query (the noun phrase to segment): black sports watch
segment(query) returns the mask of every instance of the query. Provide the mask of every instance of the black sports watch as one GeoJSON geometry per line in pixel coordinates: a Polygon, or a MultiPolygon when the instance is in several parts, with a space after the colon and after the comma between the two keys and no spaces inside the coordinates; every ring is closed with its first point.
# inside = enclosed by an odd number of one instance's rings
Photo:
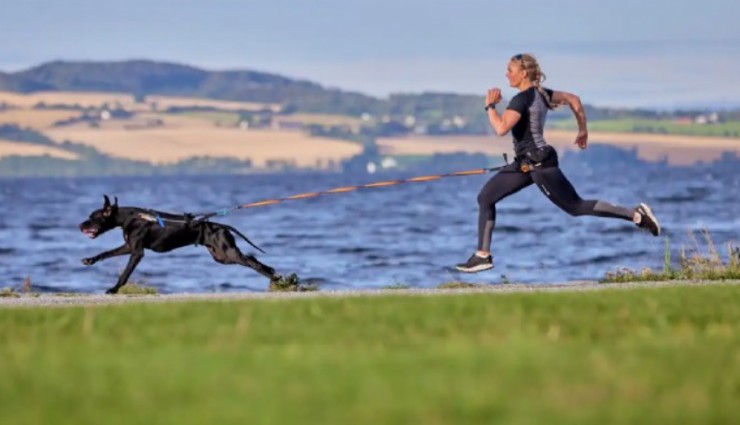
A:
{"type": "Polygon", "coordinates": [[[484,110],[487,111],[490,109],[495,109],[496,104],[492,102],[485,106],[484,110]]]}

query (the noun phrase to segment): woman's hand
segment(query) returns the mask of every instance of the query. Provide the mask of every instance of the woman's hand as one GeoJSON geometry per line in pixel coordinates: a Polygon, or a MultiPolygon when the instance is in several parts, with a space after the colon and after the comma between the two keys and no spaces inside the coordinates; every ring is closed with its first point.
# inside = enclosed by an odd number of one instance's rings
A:
{"type": "Polygon", "coordinates": [[[498,88],[493,88],[488,90],[486,97],[486,106],[487,106],[493,103],[494,104],[498,104],[501,100],[501,90],[498,88]]]}
{"type": "Polygon", "coordinates": [[[581,149],[587,149],[588,133],[587,131],[579,131],[579,132],[576,138],[575,144],[581,149]]]}

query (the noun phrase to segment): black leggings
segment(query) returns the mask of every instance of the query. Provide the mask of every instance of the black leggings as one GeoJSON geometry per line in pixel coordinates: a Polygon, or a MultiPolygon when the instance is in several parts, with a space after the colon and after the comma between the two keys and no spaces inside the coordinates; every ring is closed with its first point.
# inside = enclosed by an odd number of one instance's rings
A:
{"type": "Polygon", "coordinates": [[[617,218],[631,221],[635,210],[613,205],[599,200],[583,200],[577,193],[574,188],[557,165],[542,168],[536,167],[529,173],[522,173],[519,163],[515,162],[505,167],[490,179],[482,188],[477,198],[479,206],[479,234],[478,249],[482,251],[490,251],[492,233],[495,226],[496,210],[496,203],[530,185],[535,182],[538,187],[553,203],[572,216],[589,215],[593,216],[617,218]]]}

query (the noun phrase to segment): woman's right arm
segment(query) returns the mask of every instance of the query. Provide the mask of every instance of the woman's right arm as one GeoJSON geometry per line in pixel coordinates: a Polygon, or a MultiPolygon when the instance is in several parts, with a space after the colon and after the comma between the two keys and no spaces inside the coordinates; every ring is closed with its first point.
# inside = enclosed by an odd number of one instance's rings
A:
{"type": "Polygon", "coordinates": [[[576,95],[571,93],[559,91],[553,91],[551,99],[553,104],[567,104],[575,115],[578,125],[579,131],[575,143],[579,148],[584,149],[587,147],[588,134],[587,121],[584,108],[580,98],[576,95]]]}

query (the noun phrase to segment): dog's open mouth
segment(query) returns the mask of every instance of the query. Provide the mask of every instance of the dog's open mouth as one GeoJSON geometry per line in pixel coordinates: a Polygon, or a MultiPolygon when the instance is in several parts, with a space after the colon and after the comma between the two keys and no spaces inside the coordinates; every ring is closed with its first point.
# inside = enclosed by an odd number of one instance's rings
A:
{"type": "Polygon", "coordinates": [[[98,235],[99,230],[96,228],[86,228],[81,230],[83,234],[84,234],[90,238],[93,239],[97,237],[98,235]]]}

